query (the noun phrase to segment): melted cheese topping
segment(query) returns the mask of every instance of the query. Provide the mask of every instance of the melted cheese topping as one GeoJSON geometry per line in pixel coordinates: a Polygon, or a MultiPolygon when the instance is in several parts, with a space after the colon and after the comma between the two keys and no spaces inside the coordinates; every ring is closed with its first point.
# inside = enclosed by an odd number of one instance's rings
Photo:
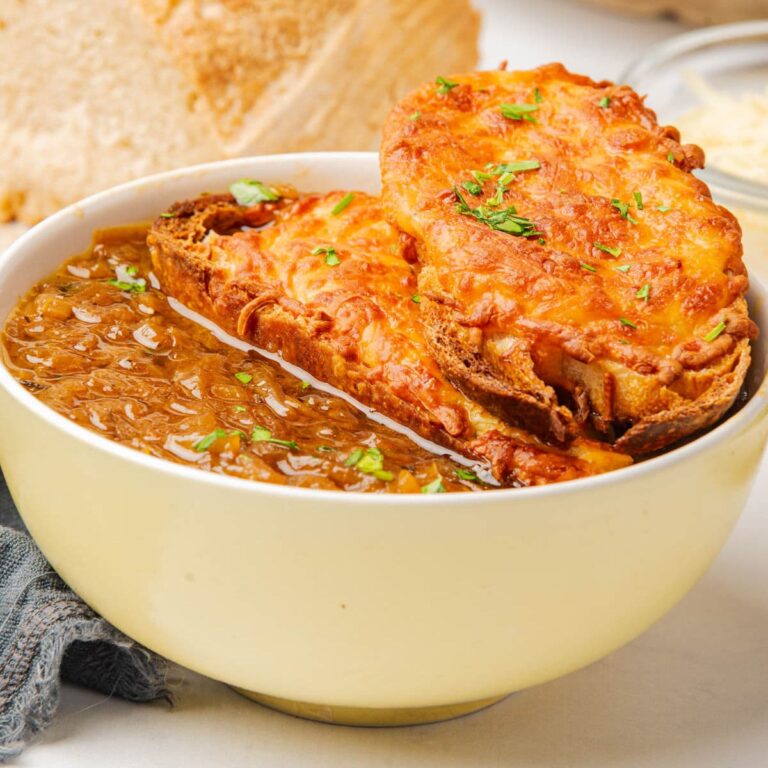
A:
{"type": "MultiPolygon", "coordinates": [[[[638,95],[628,88],[597,84],[554,66],[528,72],[482,72],[454,77],[458,85],[445,95],[431,83],[407,97],[394,109],[384,133],[383,162],[385,201],[400,226],[423,243],[425,266],[437,265],[433,289],[450,295],[470,318],[486,305],[482,324],[490,333],[507,330],[524,316],[529,322],[522,332],[531,337],[551,336],[553,331],[580,336],[596,354],[624,361],[628,357],[617,342],[631,342],[667,356],[680,344],[701,337],[716,321],[718,313],[744,291],[738,226],[733,216],[713,203],[705,185],[688,172],[704,162],[698,147],[679,145],[677,130],[658,126],[638,95]],[[486,165],[537,159],[540,169],[516,174],[500,207],[514,205],[519,215],[532,219],[544,242],[502,233],[455,211],[455,197],[440,194],[473,179],[472,171],[486,169],[486,165]],[[504,117],[503,104],[535,106],[534,122],[504,117]],[[611,203],[615,199],[628,206],[628,217],[611,203]],[[635,193],[642,195],[643,209],[635,204],[635,193]],[[647,300],[636,296],[648,284],[647,300]],[[419,110],[419,120],[408,118],[419,110]]],[[[497,178],[484,181],[482,195],[463,194],[468,206],[486,205],[496,191],[497,178]]]]}
{"type": "MultiPolygon", "coordinates": [[[[353,203],[335,215],[344,193],[335,192],[324,195],[308,195],[276,212],[272,225],[225,235],[210,233],[204,240],[215,268],[208,287],[214,297],[213,314],[239,312],[239,318],[257,316],[257,324],[271,313],[279,315],[304,338],[300,353],[284,347],[281,351],[286,360],[301,364],[315,376],[311,364],[314,344],[324,345],[324,354],[332,354],[332,375],[328,382],[365,400],[366,386],[375,384],[388,391],[390,415],[398,419],[397,403],[408,404],[426,422],[435,424],[474,455],[489,459],[501,480],[508,475],[504,462],[513,459],[515,480],[524,484],[537,484],[625,466],[631,459],[588,440],[577,439],[563,449],[551,448],[533,435],[494,416],[447,381],[430,350],[420,326],[416,276],[409,262],[410,240],[385,221],[379,200],[357,191],[353,203]]],[[[237,335],[248,336],[250,326],[237,320],[237,335]]],[[[427,424],[409,424],[414,430],[427,424]]]]}
{"type": "Polygon", "coordinates": [[[705,184],[690,172],[703,166],[703,153],[697,146],[680,144],[676,128],[658,125],[655,115],[632,89],[568,73],[560,64],[523,72],[491,71],[453,76],[450,89],[430,83],[408,95],[394,108],[384,128],[382,148],[383,197],[387,214],[419,243],[419,289],[457,328],[473,328],[481,338],[476,346],[498,378],[543,402],[550,394],[544,385],[563,387],[578,396],[585,390],[602,423],[618,420],[642,421],[664,412],[667,421],[730,370],[736,341],[753,333],[742,298],[748,284],[741,256],[740,228],[732,214],[714,202],[705,184]],[[488,216],[507,208],[532,223],[531,231],[516,232],[489,225],[488,216]],[[503,184],[493,170],[504,164],[534,161],[536,168],[515,173],[503,184]],[[530,376],[531,361],[538,380],[530,376]]]}

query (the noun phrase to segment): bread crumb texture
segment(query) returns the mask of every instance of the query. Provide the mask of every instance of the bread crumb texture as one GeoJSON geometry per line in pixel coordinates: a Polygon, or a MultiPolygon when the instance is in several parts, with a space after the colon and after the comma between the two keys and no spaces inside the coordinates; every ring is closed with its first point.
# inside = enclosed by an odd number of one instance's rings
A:
{"type": "Polygon", "coordinates": [[[84,196],[134,178],[180,166],[246,154],[335,149],[376,149],[380,126],[390,105],[415,85],[438,74],[471,69],[476,63],[479,19],[467,0],[136,0],[66,3],[55,0],[4,0],[0,34],[0,221],[19,220],[31,223],[84,196]]]}

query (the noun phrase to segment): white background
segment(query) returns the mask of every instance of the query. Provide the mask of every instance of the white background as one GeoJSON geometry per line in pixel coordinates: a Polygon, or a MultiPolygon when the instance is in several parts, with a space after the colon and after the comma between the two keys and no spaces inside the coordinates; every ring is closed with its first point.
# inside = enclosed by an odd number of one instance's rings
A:
{"type": "MultiPolygon", "coordinates": [[[[222,686],[187,672],[178,692],[176,706],[131,704],[66,686],[56,725],[15,764],[28,767],[63,768],[243,767],[400,768],[506,767],[519,768],[761,768],[768,765],[768,467],[766,461],[748,508],[723,554],[698,586],[672,613],[635,642],[585,670],[510,698],[483,713],[440,725],[388,730],[342,728],[303,721],[269,711],[243,699],[222,686]]],[[[483,67],[493,67],[506,58],[514,69],[560,60],[572,69],[600,78],[613,79],[650,44],[682,30],[672,22],[628,19],[559,0],[475,0],[485,19],[481,45],[483,67]]]]}

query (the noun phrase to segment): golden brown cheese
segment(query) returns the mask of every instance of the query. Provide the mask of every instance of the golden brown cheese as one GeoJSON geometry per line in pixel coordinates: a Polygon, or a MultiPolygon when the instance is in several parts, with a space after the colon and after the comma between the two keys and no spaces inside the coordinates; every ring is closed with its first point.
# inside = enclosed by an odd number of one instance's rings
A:
{"type": "Polygon", "coordinates": [[[409,264],[411,241],[385,221],[379,200],[359,192],[343,211],[335,213],[346,194],[341,192],[310,196],[283,205],[268,203],[245,209],[226,196],[202,198],[173,206],[168,217],[156,220],[148,239],[155,269],[166,292],[238,336],[271,351],[279,351],[284,358],[439,443],[490,462],[499,480],[525,485],[563,480],[627,465],[629,458],[581,438],[564,449],[552,448],[535,437],[496,418],[449,383],[431,355],[420,328],[416,278],[409,264]],[[260,227],[241,232],[242,224],[260,227]]]}
{"type": "Polygon", "coordinates": [[[557,64],[525,72],[478,72],[424,85],[395,106],[385,126],[381,158],[385,209],[391,220],[417,240],[421,268],[419,283],[432,351],[448,377],[484,403],[539,432],[562,438],[578,432],[587,420],[631,454],[656,450],[716,421],[733,404],[749,364],[749,340],[756,332],[743,297],[748,287],[738,223],[728,211],[713,202],[707,186],[690,173],[704,164],[700,148],[681,144],[675,128],[658,126],[655,116],[632,89],[573,75],[557,64]],[[522,160],[529,169],[515,169],[522,160]]]}

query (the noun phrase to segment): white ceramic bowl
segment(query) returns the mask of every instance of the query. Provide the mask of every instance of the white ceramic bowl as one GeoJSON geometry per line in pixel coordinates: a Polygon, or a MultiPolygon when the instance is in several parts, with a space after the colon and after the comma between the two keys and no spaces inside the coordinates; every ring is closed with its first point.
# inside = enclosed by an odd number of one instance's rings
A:
{"type": "MultiPolygon", "coordinates": [[[[756,344],[749,402],[727,421],[688,445],[624,470],[547,487],[452,495],[370,495],[291,488],[216,475],[142,455],[69,422],[34,398],[0,366],[0,462],[25,523],[54,567],[90,605],[130,636],[183,665],[260,696],[274,706],[322,719],[375,723],[415,722],[455,715],[588,664],[635,637],[669,610],[692,586],[719,552],[746,499],[768,433],[765,332],[756,344]]],[[[224,188],[244,175],[316,191],[343,188],[378,191],[378,168],[375,154],[329,153],[240,159],[172,172],[115,188],[56,214],[25,235],[0,258],[0,318],[5,318],[20,296],[67,257],[88,247],[93,229],[147,219],[177,200],[224,188]]],[[[768,330],[764,292],[753,289],[752,310],[759,325],[768,330]]]]}

